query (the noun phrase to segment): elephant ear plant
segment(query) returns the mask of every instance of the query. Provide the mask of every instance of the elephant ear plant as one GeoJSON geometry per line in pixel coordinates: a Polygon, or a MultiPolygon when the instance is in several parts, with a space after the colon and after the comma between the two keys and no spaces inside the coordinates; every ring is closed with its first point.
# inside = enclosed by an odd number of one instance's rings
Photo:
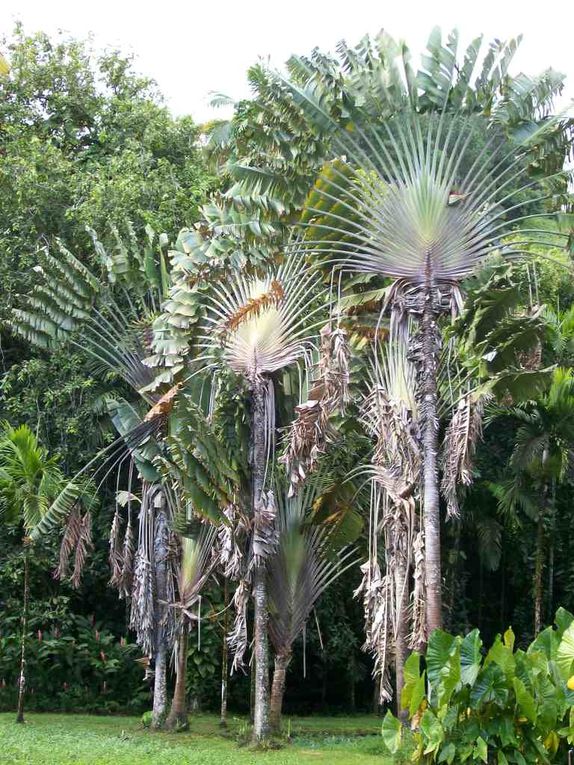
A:
{"type": "Polygon", "coordinates": [[[268,620],[267,561],[277,544],[275,499],[270,484],[275,435],[275,382],[272,374],[298,363],[309,364],[313,347],[310,333],[313,316],[320,307],[313,308],[316,279],[306,271],[299,253],[295,252],[279,267],[266,273],[262,278],[236,275],[226,284],[222,282],[213,286],[204,342],[207,361],[215,369],[229,368],[247,382],[251,403],[251,466],[250,559],[248,576],[252,582],[254,605],[255,704],[254,716],[254,740],[261,741],[269,736],[268,620]]]}
{"type": "Polygon", "coordinates": [[[410,718],[411,729],[405,727],[389,712],[384,720],[382,734],[387,749],[395,755],[400,751],[413,750],[412,761],[418,763],[484,763],[532,765],[565,761],[567,745],[574,743],[574,624],[571,614],[560,608],[556,616],[556,627],[546,628],[526,650],[515,649],[515,638],[511,629],[498,636],[485,656],[482,641],[477,629],[462,637],[438,630],[430,637],[424,659],[425,669],[421,671],[421,655],[412,653],[405,665],[405,684],[401,701],[410,718]]]}

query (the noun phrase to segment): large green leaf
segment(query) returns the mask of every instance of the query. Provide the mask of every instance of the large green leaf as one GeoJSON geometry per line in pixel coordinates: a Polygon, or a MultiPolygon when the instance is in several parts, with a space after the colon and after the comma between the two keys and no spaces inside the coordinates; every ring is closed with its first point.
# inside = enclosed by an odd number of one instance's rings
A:
{"type": "Polygon", "coordinates": [[[426,655],[427,676],[434,690],[437,689],[440,681],[441,672],[447,663],[451,652],[457,639],[451,635],[439,629],[434,631],[429,638],[426,655]]]}
{"type": "Polygon", "coordinates": [[[520,679],[515,677],[513,682],[516,698],[516,703],[521,715],[525,717],[533,724],[536,722],[537,716],[537,712],[535,699],[528,691],[524,683],[520,679]]]}
{"type": "Polygon", "coordinates": [[[384,744],[391,754],[396,754],[400,749],[402,738],[402,723],[388,710],[385,716],[382,725],[381,733],[384,744]]]}
{"type": "Polygon", "coordinates": [[[421,718],[420,731],[424,738],[424,754],[436,753],[438,749],[444,740],[444,730],[440,721],[431,709],[426,709],[421,718]]]}
{"type": "Polygon", "coordinates": [[[478,629],[474,629],[464,637],[461,643],[460,653],[461,671],[461,683],[468,685],[473,685],[479,672],[482,658],[481,655],[482,642],[478,629]]]}
{"type": "Polygon", "coordinates": [[[567,681],[574,673],[574,621],[564,632],[557,650],[556,663],[564,680],[567,681]]]}
{"type": "Polygon", "coordinates": [[[470,694],[470,701],[472,709],[477,709],[483,704],[492,702],[502,707],[508,702],[509,694],[508,684],[503,670],[495,663],[491,663],[479,672],[479,674],[470,694]]]}

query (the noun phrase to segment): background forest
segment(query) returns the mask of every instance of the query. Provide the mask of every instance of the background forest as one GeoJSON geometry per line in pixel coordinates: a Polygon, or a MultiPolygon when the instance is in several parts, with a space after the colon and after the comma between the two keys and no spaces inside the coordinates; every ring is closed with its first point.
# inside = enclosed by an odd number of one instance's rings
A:
{"type": "MultiPolygon", "coordinates": [[[[228,266],[243,264],[236,252],[250,250],[249,268],[266,261],[326,160],[317,127],[310,129],[281,91],[288,88],[256,65],[249,73],[254,99],[236,105],[233,123],[194,124],[192,117],[173,118],[152,81],[136,73],[130,60],[118,52],[95,54],[87,42],[27,34],[19,27],[0,46],[10,63],[10,75],[0,81],[0,415],[11,426],[27,425],[65,476],[72,477],[118,436],[109,398],[129,399],[129,389],[121,375],[102,371],[79,342],[40,349],[15,331],[12,316],[46,274],[45,254],[54,255],[61,246],[94,273],[117,273],[117,304],[127,311],[129,298],[122,294],[122,252],[166,253],[194,258],[198,230],[209,242],[222,279],[228,266]],[[273,172],[256,178],[254,167],[269,155],[272,141],[279,147],[273,172]],[[248,231],[242,228],[233,198],[251,212],[248,231]],[[261,203],[262,197],[281,200],[282,209],[261,203]]],[[[468,283],[464,313],[442,333],[457,337],[471,369],[481,381],[505,379],[490,396],[468,479],[459,495],[460,513],[447,517],[445,502],[441,506],[443,628],[463,635],[478,626],[486,646],[512,625],[518,646],[526,647],[543,627],[552,623],[558,606],[574,612],[574,564],[570,541],[574,533],[572,455],[574,444],[574,385],[570,385],[574,355],[574,283],[571,265],[572,237],[566,188],[557,184],[550,203],[559,217],[539,224],[549,234],[529,244],[530,259],[516,264],[493,262],[479,278],[468,283]]],[[[100,474],[90,542],[67,576],[53,577],[60,555],[60,535],[43,532],[29,561],[28,686],[27,706],[30,710],[141,713],[151,708],[150,681],[144,679],[145,662],[130,623],[129,604],[110,587],[110,533],[128,470],[124,464],[117,476],[100,474]]],[[[363,579],[359,564],[344,569],[322,594],[295,643],[286,676],[285,713],[381,711],[380,681],[373,678],[374,656],[364,650],[364,605],[354,594],[363,579]]],[[[370,555],[369,502],[358,467],[367,463],[372,445],[359,424],[361,412],[352,406],[346,413],[334,412],[334,428],[346,441],[325,449],[325,469],[332,475],[353,475],[352,500],[340,485],[335,511],[345,517],[339,529],[362,564],[370,555]]],[[[226,607],[230,598],[224,576],[210,579],[201,593],[201,630],[191,629],[187,646],[186,694],[192,709],[219,710],[226,607]]],[[[14,709],[18,693],[23,570],[22,529],[16,524],[0,525],[0,711],[14,709]]],[[[348,280],[339,303],[345,329],[354,340],[350,368],[367,380],[360,352],[376,329],[388,282],[373,275],[348,280]]],[[[528,108],[539,117],[561,90],[560,76],[549,70],[508,106],[508,125],[517,117],[509,107],[528,108]]],[[[352,93],[368,105],[377,95],[361,87],[357,71],[375,67],[365,48],[341,49],[352,93]]],[[[305,63],[333,81],[333,99],[324,103],[331,116],[344,112],[346,90],[317,51],[305,63]]],[[[228,705],[243,713],[250,708],[250,668],[230,675],[228,705]]],[[[536,162],[561,164],[569,151],[570,134],[557,133],[536,162]]],[[[177,382],[177,364],[186,354],[168,343],[156,353],[171,358],[164,384],[177,382]]],[[[291,393],[277,400],[279,427],[287,428],[291,393]]],[[[194,320],[195,305],[183,311],[171,283],[172,314],[194,320]]],[[[241,391],[221,417],[233,419],[244,404],[241,391]]],[[[292,62],[290,75],[295,83],[304,76],[292,62]]],[[[531,204],[531,191],[520,191],[520,204],[531,204]]],[[[532,209],[542,216],[548,210],[546,200],[532,209]]],[[[482,150],[478,137],[474,157],[482,150]]]]}

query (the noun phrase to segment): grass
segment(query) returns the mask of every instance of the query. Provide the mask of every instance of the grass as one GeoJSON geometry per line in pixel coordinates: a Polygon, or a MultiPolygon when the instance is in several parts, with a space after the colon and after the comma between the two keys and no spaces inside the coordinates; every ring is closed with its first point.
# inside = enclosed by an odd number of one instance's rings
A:
{"type": "Polygon", "coordinates": [[[256,752],[236,744],[236,737],[246,731],[246,720],[232,717],[227,732],[222,734],[215,716],[201,714],[190,717],[190,731],[185,733],[153,733],[143,729],[139,719],[132,717],[100,717],[80,715],[45,714],[28,714],[26,725],[15,725],[13,714],[0,714],[0,762],[7,765],[151,765],[159,762],[163,765],[303,765],[307,763],[323,763],[333,765],[391,765],[384,755],[380,734],[381,720],[373,716],[355,717],[315,717],[291,719],[292,742],[279,750],[256,752]]]}

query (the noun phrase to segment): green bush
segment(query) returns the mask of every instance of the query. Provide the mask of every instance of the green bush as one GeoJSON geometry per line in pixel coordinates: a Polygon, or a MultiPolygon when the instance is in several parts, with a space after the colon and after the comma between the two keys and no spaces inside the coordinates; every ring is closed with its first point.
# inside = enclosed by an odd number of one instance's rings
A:
{"type": "MultiPolygon", "coordinates": [[[[27,640],[28,687],[26,704],[28,709],[38,711],[136,713],[149,706],[150,690],[143,681],[143,671],[137,660],[140,655],[138,647],[114,636],[110,631],[82,616],[68,614],[63,625],[52,624],[29,633],[27,640]]],[[[17,616],[3,618],[0,630],[0,712],[16,708],[20,645],[17,616]]]]}
{"type": "Polygon", "coordinates": [[[456,637],[437,629],[430,637],[425,657],[413,652],[405,664],[405,684],[400,703],[408,713],[411,723],[410,730],[389,712],[384,719],[382,733],[385,746],[393,755],[412,750],[412,761],[419,763],[483,763],[528,765],[540,763],[565,762],[567,745],[574,742],[574,617],[562,608],[556,614],[556,627],[544,629],[526,651],[515,648],[515,636],[510,628],[503,636],[498,635],[490,649],[485,655],[479,631],[475,629],[464,637],[456,637]]]}

